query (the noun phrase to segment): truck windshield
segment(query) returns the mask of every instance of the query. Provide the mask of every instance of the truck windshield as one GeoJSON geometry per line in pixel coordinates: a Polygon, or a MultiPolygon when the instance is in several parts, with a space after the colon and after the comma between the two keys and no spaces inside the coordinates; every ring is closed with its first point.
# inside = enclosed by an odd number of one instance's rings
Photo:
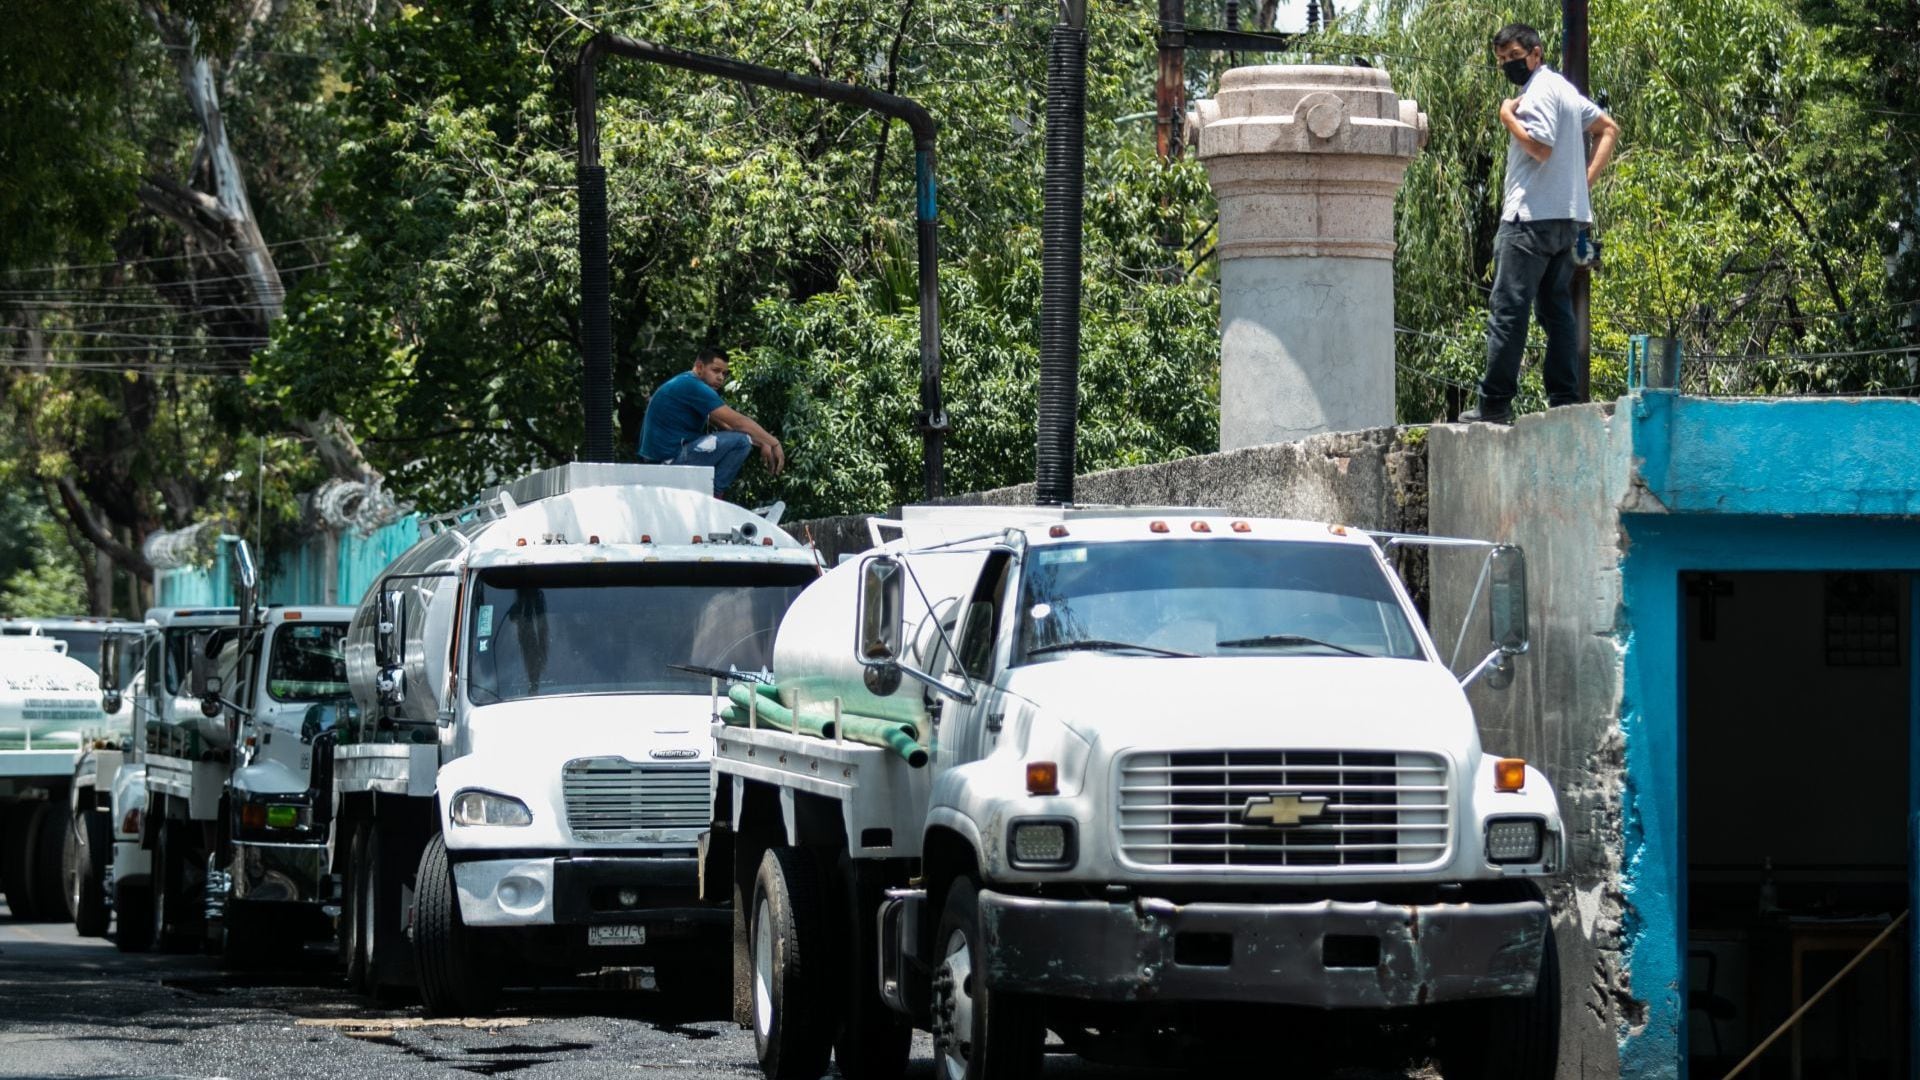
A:
{"type": "Polygon", "coordinates": [[[268,664],[267,693],[278,702],[316,702],[346,697],[351,692],[345,674],[344,641],[348,627],[340,623],[282,623],[274,631],[268,664]]]}
{"type": "Polygon", "coordinates": [[[466,633],[468,697],[475,706],[531,697],[577,694],[705,694],[710,686],[708,677],[676,669],[671,664],[756,671],[770,668],[775,628],[796,594],[817,575],[812,566],[716,562],[708,564],[646,564],[636,567],[582,566],[506,567],[481,572],[473,584],[466,633]]]}
{"type": "Polygon", "coordinates": [[[1087,651],[1111,651],[1143,656],[1361,656],[1421,659],[1422,649],[1386,574],[1370,551],[1355,544],[1203,540],[1061,545],[1033,549],[1023,578],[1018,662],[1045,662],[1087,651]]]}

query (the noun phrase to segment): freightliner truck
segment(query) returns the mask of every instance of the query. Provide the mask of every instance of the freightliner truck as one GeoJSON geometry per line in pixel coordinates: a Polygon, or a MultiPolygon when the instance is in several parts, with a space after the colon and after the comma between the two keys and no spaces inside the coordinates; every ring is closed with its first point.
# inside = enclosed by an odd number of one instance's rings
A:
{"type": "Polygon", "coordinates": [[[0,637],[0,882],[13,918],[63,920],[68,917],[62,870],[70,835],[70,784],[83,749],[108,738],[108,723],[94,694],[94,671],[61,639],[46,633],[8,633],[0,637]]]}
{"type": "Polygon", "coordinates": [[[490,1007],[502,985],[608,968],[652,966],[663,987],[725,995],[727,912],[698,902],[696,850],[707,815],[715,673],[766,671],[775,628],[793,596],[819,573],[815,555],[763,516],[711,496],[711,469],[580,463],[529,475],[432,524],[430,534],[393,562],[361,603],[348,634],[348,675],[357,708],[335,751],[334,857],[346,885],[341,937],[352,983],[372,991],[412,983],[431,1012],[474,1014],[490,1007]]]}
{"type": "Polygon", "coordinates": [[[842,1076],[898,1077],[912,1026],[932,1031],[938,1073],[954,1079],[1032,1075],[1049,1029],[1083,1055],[1137,1059],[1178,1037],[1203,1047],[1255,1037],[1304,1044],[1334,1013],[1434,1032],[1449,1077],[1552,1077],[1557,1050],[1558,966],[1541,884],[1564,865],[1564,832],[1552,788],[1534,767],[1484,753],[1462,685],[1481,674],[1504,681],[1526,646],[1524,564],[1516,548],[1479,544],[1493,643],[1463,678],[1442,659],[1385,553],[1406,544],[1474,544],[1192,510],[909,508],[898,523],[874,523],[876,549],[829,572],[796,599],[778,633],[771,686],[736,686],[716,727],[714,814],[701,865],[705,895],[734,898],[737,1018],[753,1028],[762,1069],[773,1080],[820,1076],[832,1051],[842,1076]]]}

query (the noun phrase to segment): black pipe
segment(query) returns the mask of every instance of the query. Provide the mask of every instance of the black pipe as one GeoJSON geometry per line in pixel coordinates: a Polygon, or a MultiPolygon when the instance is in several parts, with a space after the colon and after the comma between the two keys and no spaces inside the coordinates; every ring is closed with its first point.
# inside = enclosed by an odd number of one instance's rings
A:
{"type": "Polygon", "coordinates": [[[937,204],[934,174],[936,125],[930,113],[915,101],[890,93],[710,55],[671,48],[614,34],[599,34],[584,44],[580,52],[576,91],[580,188],[583,337],[586,343],[588,454],[596,447],[596,423],[610,453],[612,412],[610,375],[604,413],[596,415],[593,395],[597,347],[603,371],[611,372],[610,297],[604,167],[600,166],[596,71],[600,57],[608,53],[860,107],[906,122],[913,134],[916,160],[916,231],[920,313],[921,411],[913,418],[923,437],[923,477],[928,498],[940,497],[943,487],[943,439],[950,426],[943,406],[938,305],[937,204]],[[597,182],[597,198],[589,195],[590,186],[597,182]]]}
{"type": "Polygon", "coordinates": [[[1036,451],[1036,502],[1044,506],[1071,503],[1074,489],[1082,251],[1086,59],[1085,0],[1062,0],[1060,21],[1053,28],[1049,47],[1040,365],[1036,451]]]}

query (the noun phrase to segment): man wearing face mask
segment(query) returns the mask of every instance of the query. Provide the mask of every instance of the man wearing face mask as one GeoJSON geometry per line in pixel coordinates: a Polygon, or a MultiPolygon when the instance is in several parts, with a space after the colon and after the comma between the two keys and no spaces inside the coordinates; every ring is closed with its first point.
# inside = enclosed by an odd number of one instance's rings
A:
{"type": "Polygon", "coordinates": [[[1570,291],[1576,238],[1592,222],[1589,188],[1611,158],[1619,132],[1618,124],[1558,73],[1543,64],[1540,33],[1530,25],[1515,23],[1502,28],[1492,40],[1504,76],[1522,90],[1499,106],[1499,120],[1510,134],[1501,221],[1494,243],[1496,270],[1490,301],[1486,372],[1481,382],[1478,407],[1460,415],[1463,422],[1512,423],[1511,401],[1516,393],[1530,310],[1535,308],[1547,338],[1543,377],[1550,407],[1579,401],[1575,338],[1577,330],[1570,291]],[[1586,155],[1585,134],[1595,137],[1591,161],[1586,155]]]}

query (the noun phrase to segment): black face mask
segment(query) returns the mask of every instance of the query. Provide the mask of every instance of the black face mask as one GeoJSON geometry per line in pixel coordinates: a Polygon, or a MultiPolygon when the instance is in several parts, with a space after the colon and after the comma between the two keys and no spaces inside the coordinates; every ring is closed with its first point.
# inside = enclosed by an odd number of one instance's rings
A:
{"type": "Polygon", "coordinates": [[[1521,57],[1502,62],[1500,66],[1501,70],[1507,79],[1516,86],[1524,86],[1529,80],[1531,73],[1525,57],[1521,57]]]}

